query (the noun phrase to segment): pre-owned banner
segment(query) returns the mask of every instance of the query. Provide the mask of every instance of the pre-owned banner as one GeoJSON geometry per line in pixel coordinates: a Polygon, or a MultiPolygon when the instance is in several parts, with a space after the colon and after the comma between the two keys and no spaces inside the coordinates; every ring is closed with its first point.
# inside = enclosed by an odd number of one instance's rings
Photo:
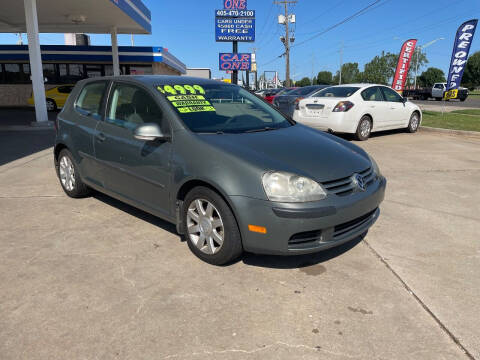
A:
{"type": "Polygon", "coordinates": [[[392,88],[401,94],[404,89],[407,78],[408,72],[417,42],[417,39],[410,39],[405,42],[402,46],[394,78],[393,79],[392,88]]]}
{"type": "Polygon", "coordinates": [[[477,19],[473,19],[464,23],[458,28],[455,39],[447,82],[447,91],[445,94],[445,99],[452,99],[458,97],[458,92],[466,65],[470,48],[475,32],[478,21],[477,19]]]}

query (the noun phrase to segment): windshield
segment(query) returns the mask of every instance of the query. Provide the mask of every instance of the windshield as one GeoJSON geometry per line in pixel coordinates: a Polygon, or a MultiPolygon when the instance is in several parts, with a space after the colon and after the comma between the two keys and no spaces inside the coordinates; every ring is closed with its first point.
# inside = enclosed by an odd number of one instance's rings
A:
{"type": "Polygon", "coordinates": [[[313,95],[313,97],[340,97],[342,98],[349,97],[354,94],[354,93],[360,89],[359,87],[347,87],[341,86],[343,87],[329,87],[321,90],[313,95]]]}
{"type": "Polygon", "coordinates": [[[256,96],[238,86],[218,83],[220,84],[190,85],[166,85],[156,86],[157,90],[163,93],[175,109],[184,123],[191,131],[199,133],[237,133],[278,129],[292,126],[293,124],[278,112],[256,96]]]}
{"type": "Polygon", "coordinates": [[[286,95],[300,95],[302,96],[307,95],[318,89],[318,87],[314,87],[308,86],[306,87],[304,87],[298,88],[285,94],[286,95]]]}

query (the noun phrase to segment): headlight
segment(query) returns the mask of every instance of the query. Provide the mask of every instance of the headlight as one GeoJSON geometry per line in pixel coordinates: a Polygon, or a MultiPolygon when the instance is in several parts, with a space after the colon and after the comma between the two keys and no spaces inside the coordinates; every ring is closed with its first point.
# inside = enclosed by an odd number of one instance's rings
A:
{"type": "Polygon", "coordinates": [[[373,170],[377,177],[380,177],[381,175],[379,167],[375,160],[369,155],[368,156],[371,162],[373,170]]]}
{"type": "Polygon", "coordinates": [[[323,188],[316,182],[308,178],[285,172],[269,172],[264,174],[262,180],[264,189],[269,200],[280,202],[302,202],[317,201],[325,198],[327,194],[323,188]]]}

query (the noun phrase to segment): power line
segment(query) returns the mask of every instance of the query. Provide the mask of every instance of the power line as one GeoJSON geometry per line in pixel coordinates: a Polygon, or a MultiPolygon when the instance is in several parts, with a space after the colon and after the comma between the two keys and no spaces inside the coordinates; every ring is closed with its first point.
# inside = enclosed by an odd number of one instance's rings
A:
{"type": "Polygon", "coordinates": [[[293,47],[297,47],[306,43],[332,30],[349,21],[350,21],[366,12],[371,8],[382,1],[384,0],[375,0],[375,1],[358,11],[352,15],[333,25],[324,30],[319,32],[315,35],[303,41],[292,46],[293,47]]]}

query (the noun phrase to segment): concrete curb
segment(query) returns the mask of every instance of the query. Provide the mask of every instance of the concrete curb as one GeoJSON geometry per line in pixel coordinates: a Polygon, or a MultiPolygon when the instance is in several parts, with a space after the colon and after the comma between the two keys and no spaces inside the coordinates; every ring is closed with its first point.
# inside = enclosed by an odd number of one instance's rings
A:
{"type": "Polygon", "coordinates": [[[476,138],[480,139],[480,132],[470,131],[456,130],[452,129],[436,128],[424,126],[421,126],[419,129],[420,131],[438,133],[446,134],[451,135],[464,136],[469,137],[476,138]]]}

